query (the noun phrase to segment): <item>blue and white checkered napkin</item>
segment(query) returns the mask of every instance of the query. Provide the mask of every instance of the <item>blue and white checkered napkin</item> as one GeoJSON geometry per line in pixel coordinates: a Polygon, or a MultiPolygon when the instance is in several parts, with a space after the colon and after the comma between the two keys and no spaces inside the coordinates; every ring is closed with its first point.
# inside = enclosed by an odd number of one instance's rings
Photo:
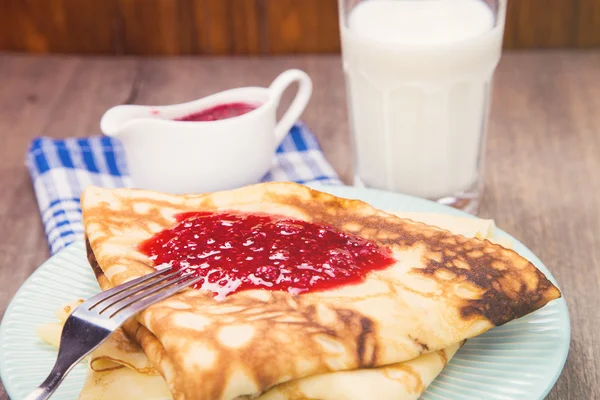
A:
{"type": "MultiPolygon", "coordinates": [[[[124,151],[118,140],[103,136],[59,140],[43,137],[36,139],[32,142],[26,157],[26,163],[31,175],[41,215],[51,252],[55,253],[75,240],[83,236],[79,198],[82,191],[89,184],[108,188],[127,187],[131,186],[125,163],[124,151]]],[[[336,173],[326,160],[318,143],[314,136],[305,125],[299,123],[295,125],[276,151],[271,171],[264,177],[262,181],[294,181],[300,183],[318,182],[325,184],[342,184],[336,173]]]]}

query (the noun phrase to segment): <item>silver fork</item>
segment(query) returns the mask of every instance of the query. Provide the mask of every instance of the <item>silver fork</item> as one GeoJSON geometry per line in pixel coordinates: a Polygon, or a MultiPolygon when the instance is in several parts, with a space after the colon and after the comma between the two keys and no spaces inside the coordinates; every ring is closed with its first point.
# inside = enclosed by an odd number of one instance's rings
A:
{"type": "Polygon", "coordinates": [[[181,290],[200,281],[202,277],[193,277],[191,273],[183,274],[179,271],[173,271],[170,266],[157,267],[157,271],[102,292],[79,305],[68,317],[63,327],[57,359],[53,368],[46,380],[36,389],[25,398],[25,400],[41,400],[48,399],[75,365],[101,344],[128,319],[149,306],[172,295],[181,290]]]}

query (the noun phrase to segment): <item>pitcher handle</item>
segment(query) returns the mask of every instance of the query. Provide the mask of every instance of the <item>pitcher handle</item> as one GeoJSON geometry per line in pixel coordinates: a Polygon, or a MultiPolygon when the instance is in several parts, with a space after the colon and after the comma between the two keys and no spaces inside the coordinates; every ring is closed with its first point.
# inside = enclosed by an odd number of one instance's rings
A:
{"type": "Polygon", "coordinates": [[[272,83],[269,88],[270,96],[278,105],[283,93],[291,83],[297,81],[299,85],[298,91],[290,106],[276,126],[275,129],[276,144],[278,146],[301,115],[307,105],[312,93],[312,82],[310,76],[303,71],[296,69],[292,69],[284,72],[277,77],[272,83]]]}

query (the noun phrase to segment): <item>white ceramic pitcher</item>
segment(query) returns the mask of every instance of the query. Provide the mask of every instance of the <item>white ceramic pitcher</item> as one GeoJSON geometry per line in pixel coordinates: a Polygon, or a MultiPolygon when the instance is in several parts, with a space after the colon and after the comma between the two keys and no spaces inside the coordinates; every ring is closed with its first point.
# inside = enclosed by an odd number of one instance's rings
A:
{"type": "Polygon", "coordinates": [[[275,150],[305,109],[312,92],[312,82],[307,74],[299,70],[287,70],[277,77],[268,88],[258,87],[245,87],[228,90],[197,100],[181,104],[162,106],[123,105],[111,108],[103,115],[100,125],[103,133],[120,139],[124,147],[129,173],[135,187],[174,193],[201,193],[234,188],[258,182],[270,169],[275,150]],[[221,105],[241,102],[259,106],[244,115],[214,121],[178,121],[177,119],[221,105]],[[279,122],[276,121],[276,111],[283,92],[293,82],[299,82],[298,93],[279,122]]]}

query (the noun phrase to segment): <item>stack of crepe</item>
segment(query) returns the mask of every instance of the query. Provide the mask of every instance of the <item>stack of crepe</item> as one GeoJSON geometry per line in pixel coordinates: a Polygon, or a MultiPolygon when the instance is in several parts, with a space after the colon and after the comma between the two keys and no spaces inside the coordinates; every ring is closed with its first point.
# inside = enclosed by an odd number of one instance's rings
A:
{"type": "MultiPolygon", "coordinates": [[[[88,378],[79,399],[160,399],[215,400],[240,399],[283,400],[320,399],[324,400],[417,399],[466,340],[536,310],[560,296],[560,292],[536,267],[513,251],[507,243],[493,243],[493,222],[417,213],[386,213],[358,200],[343,199],[291,183],[270,183],[205,195],[175,196],[140,190],[87,188],[81,200],[90,262],[103,290],[153,271],[153,261],[137,250],[139,243],[176,224],[176,214],[192,211],[232,211],[276,214],[310,222],[328,225],[389,247],[396,262],[385,270],[371,271],[362,283],[296,295],[280,291],[258,290],[239,291],[217,301],[210,292],[188,289],[144,310],[90,356],[88,378]]],[[[40,329],[41,336],[55,343],[61,324],[40,329]]]]}

